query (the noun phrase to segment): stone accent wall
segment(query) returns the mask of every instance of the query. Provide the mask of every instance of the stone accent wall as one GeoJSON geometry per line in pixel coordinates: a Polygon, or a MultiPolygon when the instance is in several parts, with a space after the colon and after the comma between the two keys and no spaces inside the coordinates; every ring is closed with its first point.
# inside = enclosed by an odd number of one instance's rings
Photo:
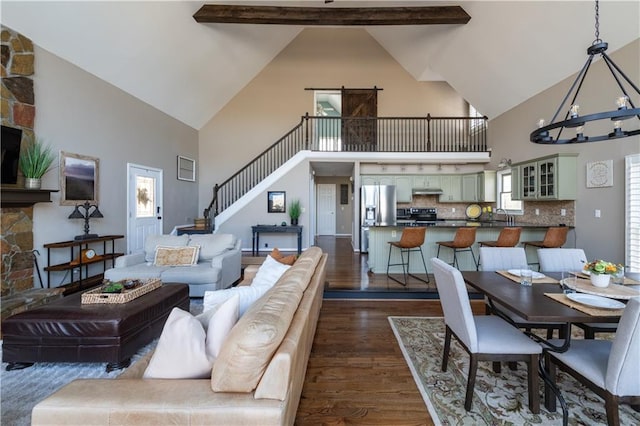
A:
{"type": "Polygon", "coordinates": [[[34,281],[33,277],[34,271],[34,265],[32,252],[33,248],[33,207],[26,208],[3,208],[0,220],[1,228],[0,248],[2,256],[2,261],[0,265],[1,297],[9,296],[33,288],[34,281]]]}
{"type": "MultiPolygon", "coordinates": [[[[33,85],[34,63],[34,48],[31,40],[4,26],[0,26],[1,75],[2,79],[0,105],[2,124],[10,127],[19,128],[23,131],[23,146],[26,139],[34,136],[35,100],[33,85]]],[[[33,207],[24,208],[1,208],[1,224],[0,247],[2,259],[0,265],[1,297],[10,296],[33,288],[34,283],[33,240],[33,207]]],[[[16,186],[22,187],[24,185],[22,176],[19,176],[16,186]]]]}

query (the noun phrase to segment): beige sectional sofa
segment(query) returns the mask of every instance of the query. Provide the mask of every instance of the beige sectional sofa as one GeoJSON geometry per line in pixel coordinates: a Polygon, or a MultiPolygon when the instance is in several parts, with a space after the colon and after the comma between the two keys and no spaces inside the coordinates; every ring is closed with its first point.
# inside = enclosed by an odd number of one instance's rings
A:
{"type": "Polygon", "coordinates": [[[284,274],[270,290],[250,307],[230,332],[213,367],[211,379],[140,379],[152,354],[146,356],[116,379],[91,379],[75,380],[35,406],[32,412],[32,425],[72,424],[113,425],[119,424],[232,425],[290,425],[294,423],[323,296],[327,255],[316,247],[311,247],[303,253],[293,266],[284,274]]]}

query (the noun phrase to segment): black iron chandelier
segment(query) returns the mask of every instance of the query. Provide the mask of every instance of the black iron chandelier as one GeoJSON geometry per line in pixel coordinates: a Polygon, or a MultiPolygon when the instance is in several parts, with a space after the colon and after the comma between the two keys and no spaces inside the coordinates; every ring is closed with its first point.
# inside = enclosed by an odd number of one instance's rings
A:
{"type": "Polygon", "coordinates": [[[599,1],[595,0],[595,39],[592,44],[587,50],[589,57],[551,120],[551,124],[546,124],[543,119],[538,121],[538,128],[530,134],[530,141],[539,144],[565,144],[591,142],[622,138],[640,134],[640,108],[635,107],[621,79],[625,80],[640,96],[640,90],[624,73],[605,52],[609,44],[599,39],[599,1]],[[579,111],[579,106],[576,102],[578,95],[593,59],[599,53],[621,90],[615,102],[618,109],[580,116],[579,111]],[[584,132],[586,123],[602,120],[609,120],[611,131],[600,135],[588,136],[584,132]],[[562,133],[565,128],[575,128],[575,134],[568,137],[562,138],[562,133]],[[562,111],[567,111],[563,121],[556,121],[558,114],[562,111]],[[559,128],[556,136],[551,136],[550,132],[559,128]],[[571,97],[571,102],[567,105],[567,100],[571,97]],[[632,122],[624,122],[632,118],[632,122]]]}

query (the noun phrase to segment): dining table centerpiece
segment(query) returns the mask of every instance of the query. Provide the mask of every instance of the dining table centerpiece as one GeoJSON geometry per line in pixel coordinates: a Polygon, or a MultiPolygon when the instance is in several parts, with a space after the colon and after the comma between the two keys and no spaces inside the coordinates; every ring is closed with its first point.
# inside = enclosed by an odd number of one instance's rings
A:
{"type": "Polygon", "coordinates": [[[584,265],[583,271],[588,272],[590,277],[591,283],[596,287],[604,288],[608,286],[612,275],[616,274],[622,266],[614,264],[614,263],[602,260],[595,260],[584,265]]]}

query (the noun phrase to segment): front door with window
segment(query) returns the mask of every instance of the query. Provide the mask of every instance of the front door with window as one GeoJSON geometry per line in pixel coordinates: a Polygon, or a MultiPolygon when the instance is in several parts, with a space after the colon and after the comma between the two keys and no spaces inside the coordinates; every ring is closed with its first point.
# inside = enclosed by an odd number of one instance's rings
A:
{"type": "Polygon", "coordinates": [[[149,235],[162,234],[163,225],[162,218],[162,170],[128,163],[128,187],[127,250],[128,254],[143,252],[145,239],[149,235]]]}

